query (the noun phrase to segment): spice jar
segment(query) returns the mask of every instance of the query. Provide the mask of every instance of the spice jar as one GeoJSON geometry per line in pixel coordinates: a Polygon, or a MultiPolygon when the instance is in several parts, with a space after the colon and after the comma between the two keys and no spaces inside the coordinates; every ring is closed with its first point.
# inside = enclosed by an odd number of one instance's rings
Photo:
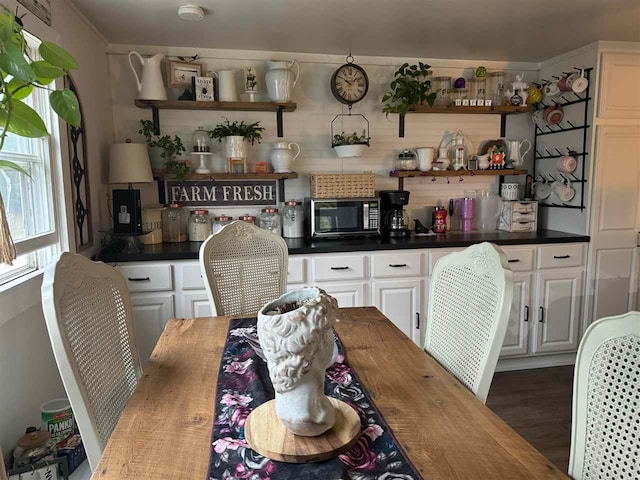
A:
{"type": "Polygon", "coordinates": [[[398,155],[396,165],[396,170],[417,170],[417,160],[416,153],[410,150],[406,149],[398,155]]]}
{"type": "Polygon", "coordinates": [[[258,218],[258,226],[273,233],[282,236],[281,222],[281,218],[277,208],[264,208],[258,218]]]}
{"type": "Polygon", "coordinates": [[[256,221],[256,217],[248,214],[245,214],[245,215],[238,217],[238,219],[245,222],[250,223],[255,225],[256,221]]]}
{"type": "Polygon", "coordinates": [[[188,233],[189,241],[201,242],[207,239],[211,232],[211,226],[209,214],[207,210],[198,209],[193,211],[189,217],[188,224],[188,233]]]}
{"type": "Polygon", "coordinates": [[[282,227],[282,236],[286,238],[304,238],[304,211],[302,205],[295,201],[287,201],[283,210],[282,227]]]}
{"type": "Polygon", "coordinates": [[[179,204],[175,203],[166,205],[166,209],[162,211],[162,224],[163,242],[175,243],[187,241],[187,213],[179,204]]]}
{"type": "Polygon", "coordinates": [[[232,217],[224,214],[222,214],[219,216],[214,217],[214,221],[212,227],[212,233],[215,234],[219,232],[225,226],[232,222],[232,217]]]}

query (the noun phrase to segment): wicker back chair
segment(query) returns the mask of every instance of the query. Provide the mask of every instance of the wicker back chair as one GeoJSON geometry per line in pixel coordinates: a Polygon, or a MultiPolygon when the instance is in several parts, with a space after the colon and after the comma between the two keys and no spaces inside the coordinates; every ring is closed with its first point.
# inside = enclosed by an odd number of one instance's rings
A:
{"type": "Polygon", "coordinates": [[[42,288],[43,311],[55,358],[78,426],[81,434],[91,469],[95,469],[105,446],[141,376],[142,369],[135,342],[130,299],[125,281],[115,269],[100,262],[93,262],[80,255],[61,253],[46,268],[42,288]]]}
{"type": "Polygon", "coordinates": [[[206,240],[201,247],[199,256],[201,269],[210,302],[216,315],[233,316],[255,316],[260,308],[285,292],[288,267],[288,249],[283,239],[275,234],[243,221],[234,221],[206,240]]]}
{"type": "Polygon", "coordinates": [[[513,281],[506,257],[496,246],[486,242],[443,257],[436,263],[431,281],[425,349],[429,353],[479,398],[484,403],[487,397],[508,323],[513,291],[513,281]]]}

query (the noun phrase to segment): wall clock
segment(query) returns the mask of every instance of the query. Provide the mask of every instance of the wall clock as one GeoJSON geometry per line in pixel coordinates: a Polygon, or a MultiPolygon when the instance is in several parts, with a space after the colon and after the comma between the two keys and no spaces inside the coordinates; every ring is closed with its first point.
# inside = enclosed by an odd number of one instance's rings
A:
{"type": "Polygon", "coordinates": [[[353,56],[349,55],[346,59],[347,63],[339,67],[334,73],[331,79],[331,90],[335,98],[342,103],[350,106],[362,100],[367,94],[369,87],[369,82],[368,77],[364,69],[353,62],[353,56]]]}

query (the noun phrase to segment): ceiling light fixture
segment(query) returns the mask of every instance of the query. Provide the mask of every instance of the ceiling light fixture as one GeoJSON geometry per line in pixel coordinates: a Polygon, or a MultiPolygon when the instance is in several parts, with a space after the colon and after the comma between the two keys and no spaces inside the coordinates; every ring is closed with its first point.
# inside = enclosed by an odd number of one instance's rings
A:
{"type": "Polygon", "coordinates": [[[178,15],[181,19],[189,21],[199,21],[203,19],[205,15],[203,8],[199,6],[191,4],[186,4],[178,7],[178,15]]]}

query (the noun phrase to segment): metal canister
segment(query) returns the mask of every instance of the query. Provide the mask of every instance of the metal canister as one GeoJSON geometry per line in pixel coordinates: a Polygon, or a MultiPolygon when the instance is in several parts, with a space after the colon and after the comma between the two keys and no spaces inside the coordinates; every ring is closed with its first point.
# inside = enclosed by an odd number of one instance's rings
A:
{"type": "Polygon", "coordinates": [[[256,217],[248,214],[244,214],[246,215],[239,216],[238,219],[245,222],[253,224],[257,223],[256,222],[256,217]]]}

